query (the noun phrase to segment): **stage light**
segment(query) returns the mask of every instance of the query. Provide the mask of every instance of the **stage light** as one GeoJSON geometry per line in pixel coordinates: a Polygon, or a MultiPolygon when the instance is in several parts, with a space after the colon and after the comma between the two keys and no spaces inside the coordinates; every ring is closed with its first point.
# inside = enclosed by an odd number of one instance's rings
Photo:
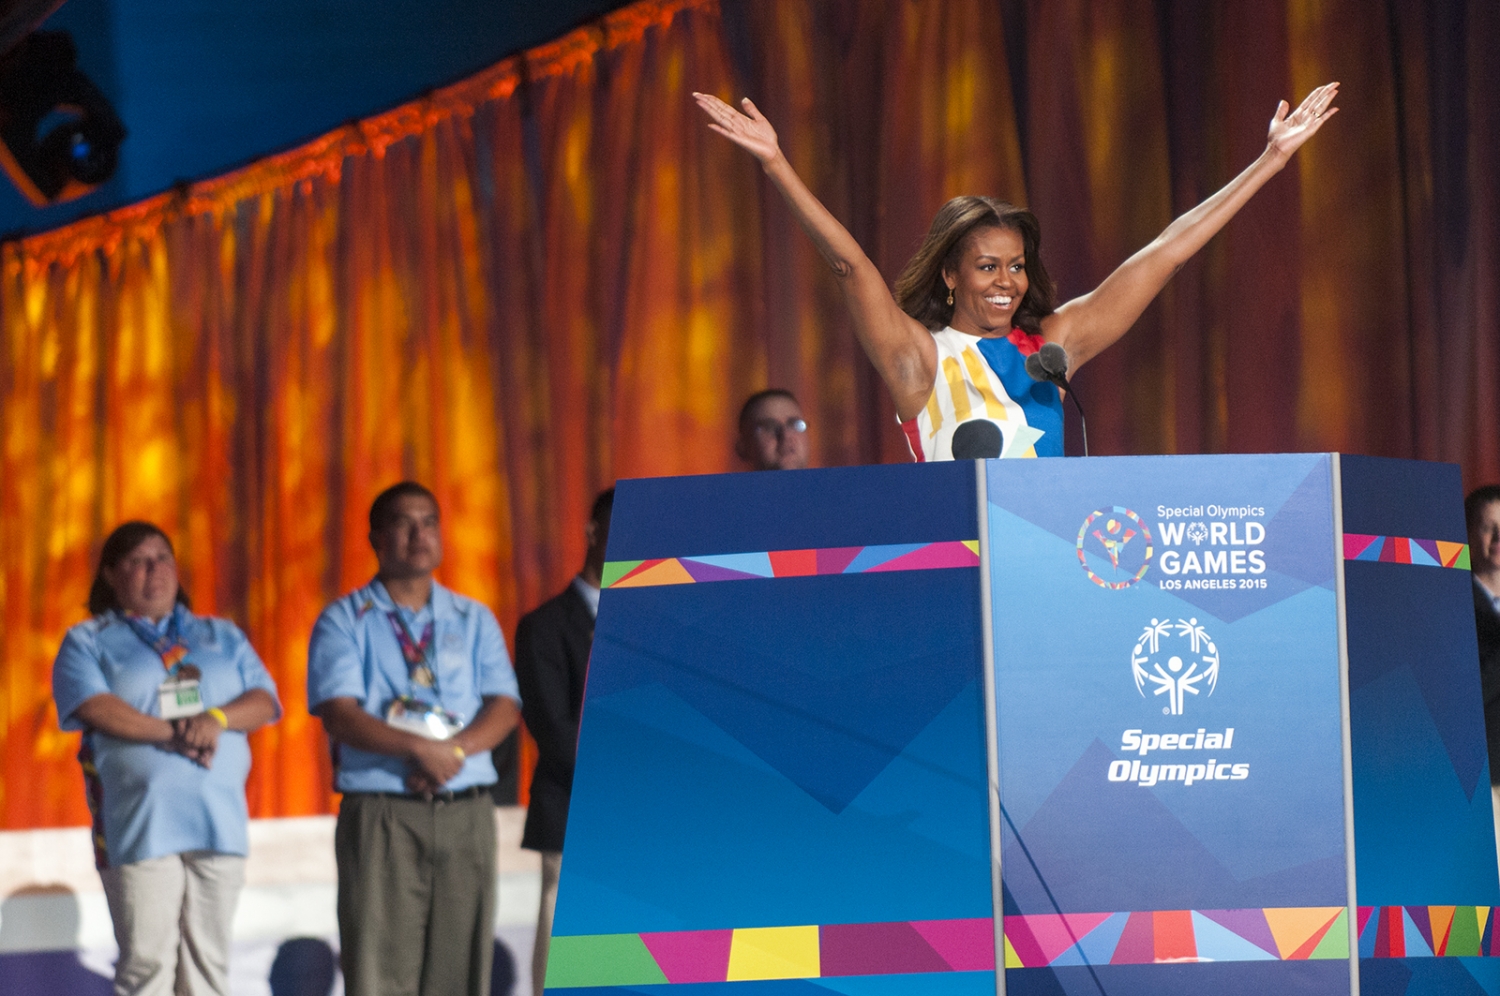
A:
{"type": "Polygon", "coordinates": [[[20,190],[37,206],[69,200],[85,194],[107,180],[116,169],[119,147],[127,132],[105,95],[77,68],[75,44],[66,32],[35,32],[27,37],[0,60],[0,163],[20,190]]]}

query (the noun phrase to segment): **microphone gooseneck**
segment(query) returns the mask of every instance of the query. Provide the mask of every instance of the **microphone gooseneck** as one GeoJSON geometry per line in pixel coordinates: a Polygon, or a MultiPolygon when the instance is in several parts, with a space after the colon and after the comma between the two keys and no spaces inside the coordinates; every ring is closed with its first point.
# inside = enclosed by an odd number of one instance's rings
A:
{"type": "Polygon", "coordinates": [[[1071,398],[1078,413],[1080,418],[1080,424],[1083,447],[1085,458],[1089,455],[1087,435],[1087,429],[1086,418],[1080,403],[1076,389],[1070,386],[1066,390],[1067,397],[1071,398]]]}

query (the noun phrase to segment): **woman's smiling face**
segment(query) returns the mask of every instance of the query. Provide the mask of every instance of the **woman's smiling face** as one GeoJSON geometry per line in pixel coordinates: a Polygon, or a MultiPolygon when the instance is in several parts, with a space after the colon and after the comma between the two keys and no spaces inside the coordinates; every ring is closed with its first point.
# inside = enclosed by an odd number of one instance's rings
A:
{"type": "Polygon", "coordinates": [[[1029,287],[1025,266],[1024,244],[1020,233],[1011,229],[991,226],[975,230],[966,240],[956,272],[945,270],[943,276],[954,296],[954,311],[950,324],[959,331],[980,336],[1008,334],[1013,325],[1014,316],[1029,287]]]}

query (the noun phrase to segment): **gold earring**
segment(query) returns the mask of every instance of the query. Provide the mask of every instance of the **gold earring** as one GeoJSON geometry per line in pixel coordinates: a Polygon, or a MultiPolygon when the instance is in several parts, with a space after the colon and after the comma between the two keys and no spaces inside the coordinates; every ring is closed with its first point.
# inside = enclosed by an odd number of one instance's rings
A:
{"type": "Polygon", "coordinates": [[[954,293],[951,287],[945,303],[950,307],[954,305],[954,293]]]}

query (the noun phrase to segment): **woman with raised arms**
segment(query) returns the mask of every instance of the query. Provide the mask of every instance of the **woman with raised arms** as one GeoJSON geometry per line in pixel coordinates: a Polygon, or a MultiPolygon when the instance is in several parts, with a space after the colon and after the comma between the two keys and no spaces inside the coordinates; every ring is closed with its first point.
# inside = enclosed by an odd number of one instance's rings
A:
{"type": "Polygon", "coordinates": [[[1120,339],[1175,272],[1215,234],[1336,111],[1337,82],[1315,88],[1293,112],[1283,100],[1271,120],[1265,152],[1223,188],[1170,224],[1156,239],[1125,261],[1094,290],[1055,308],[1053,287],[1039,256],[1040,228],[1032,213],[989,197],[958,196],[940,208],[922,245],[896,281],[895,294],[849,233],[806,187],[781,152],[773,126],[746,97],[741,113],[711,94],[693,94],[710,119],[709,127],[753,154],[839,280],[859,341],[891,392],[902,427],[917,461],[952,459],[954,430],[963,422],[987,418],[1001,430],[1005,455],[1063,455],[1061,394],[1052,384],[1035,382],[1025,373],[1024,358],[1052,342],[1066,350],[1070,373],[1120,339]]]}

